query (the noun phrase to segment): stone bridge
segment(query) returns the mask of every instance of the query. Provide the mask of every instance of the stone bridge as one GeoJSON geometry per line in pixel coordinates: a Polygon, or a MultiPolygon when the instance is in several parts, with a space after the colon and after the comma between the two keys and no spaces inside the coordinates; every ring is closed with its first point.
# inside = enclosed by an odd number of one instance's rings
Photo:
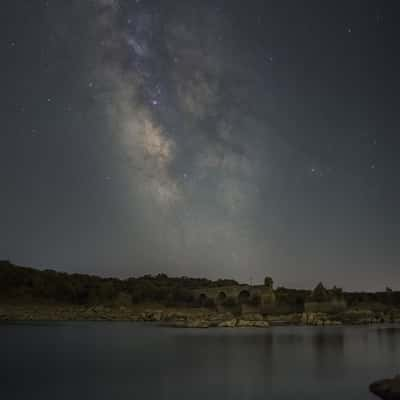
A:
{"type": "Polygon", "coordinates": [[[275,298],[272,288],[268,286],[260,285],[253,286],[249,285],[235,285],[233,286],[209,287],[210,288],[195,289],[192,291],[195,299],[202,303],[209,299],[213,300],[217,304],[222,304],[227,298],[234,299],[239,304],[246,303],[255,297],[259,297],[262,304],[274,302],[275,298]]]}

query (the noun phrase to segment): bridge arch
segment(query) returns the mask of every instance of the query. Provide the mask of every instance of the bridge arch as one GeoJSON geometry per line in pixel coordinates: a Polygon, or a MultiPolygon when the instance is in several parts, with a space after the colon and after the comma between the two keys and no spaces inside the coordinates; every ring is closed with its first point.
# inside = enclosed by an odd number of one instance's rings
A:
{"type": "Polygon", "coordinates": [[[206,303],[207,299],[207,295],[205,293],[201,293],[198,298],[198,300],[201,306],[204,306],[206,303]]]}
{"type": "Polygon", "coordinates": [[[227,296],[225,292],[224,291],[220,291],[222,292],[219,292],[216,299],[219,304],[223,303],[227,298],[227,296]]]}
{"type": "Polygon", "coordinates": [[[238,296],[238,300],[239,304],[243,304],[249,302],[250,298],[250,291],[248,290],[241,290],[238,296]]]}

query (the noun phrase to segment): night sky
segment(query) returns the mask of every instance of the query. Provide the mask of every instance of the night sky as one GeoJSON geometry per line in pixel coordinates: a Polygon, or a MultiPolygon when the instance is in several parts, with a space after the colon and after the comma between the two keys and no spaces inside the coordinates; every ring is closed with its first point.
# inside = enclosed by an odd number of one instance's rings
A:
{"type": "Polygon", "coordinates": [[[384,289],[386,285],[400,290],[400,199],[399,182],[400,4],[396,1],[361,1],[109,0],[2,0],[0,29],[1,85],[0,184],[0,259],[9,259],[18,264],[75,272],[125,277],[164,272],[173,276],[227,277],[255,283],[270,274],[278,286],[313,287],[318,281],[351,289],[384,289]]]}

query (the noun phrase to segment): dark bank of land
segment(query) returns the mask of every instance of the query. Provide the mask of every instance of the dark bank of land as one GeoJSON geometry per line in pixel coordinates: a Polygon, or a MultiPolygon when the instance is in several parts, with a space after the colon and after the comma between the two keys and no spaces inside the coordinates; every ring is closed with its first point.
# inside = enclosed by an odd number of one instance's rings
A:
{"type": "Polygon", "coordinates": [[[330,325],[386,323],[400,323],[400,292],[387,289],[383,292],[369,293],[344,292],[338,288],[326,289],[321,283],[313,290],[301,290],[279,287],[274,290],[272,278],[267,277],[262,285],[245,285],[229,279],[210,280],[184,277],[174,278],[163,274],[125,279],[105,278],[80,274],[72,274],[16,266],[7,261],[0,261],[0,320],[18,321],[25,320],[59,321],[74,320],[102,320],[155,321],[169,326],[188,327],[266,327],[276,325],[330,325]]]}

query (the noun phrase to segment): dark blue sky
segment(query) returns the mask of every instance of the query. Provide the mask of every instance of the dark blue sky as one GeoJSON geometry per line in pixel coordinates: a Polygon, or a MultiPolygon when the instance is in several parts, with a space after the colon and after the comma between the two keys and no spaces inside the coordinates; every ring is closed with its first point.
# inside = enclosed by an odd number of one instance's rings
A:
{"type": "Polygon", "coordinates": [[[351,289],[383,289],[386,285],[400,288],[399,261],[400,217],[398,112],[399,98],[399,7],[395,1],[244,1],[48,0],[5,0],[2,5],[1,42],[1,67],[0,204],[0,256],[21,264],[69,271],[121,276],[163,272],[174,275],[230,277],[243,281],[260,281],[267,273],[281,286],[313,287],[318,281],[351,289]]]}

